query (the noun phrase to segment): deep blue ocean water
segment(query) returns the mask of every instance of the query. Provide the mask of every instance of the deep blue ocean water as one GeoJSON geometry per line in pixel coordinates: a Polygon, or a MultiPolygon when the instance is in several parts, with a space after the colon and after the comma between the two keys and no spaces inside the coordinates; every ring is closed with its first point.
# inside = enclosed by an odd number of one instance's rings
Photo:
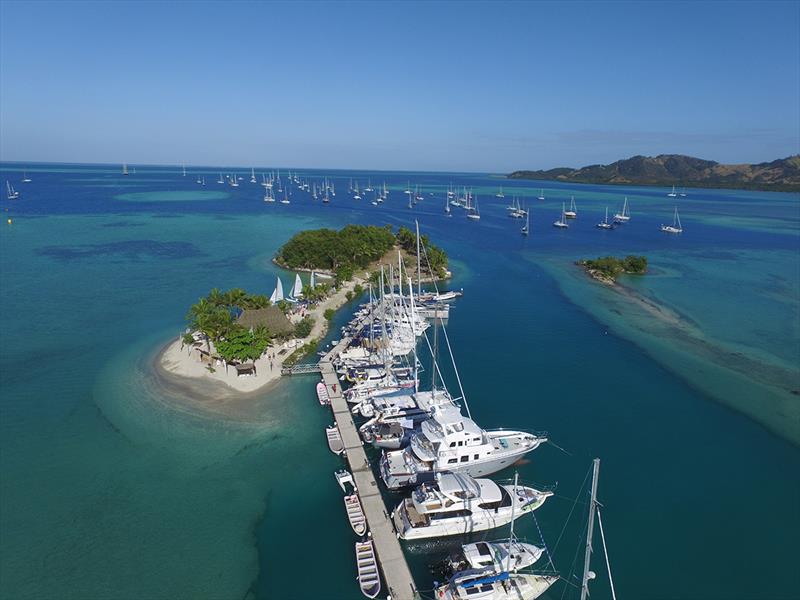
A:
{"type": "MultiPolygon", "coordinates": [[[[23,166],[5,163],[0,174],[23,193],[17,201],[0,200],[4,214],[0,233],[0,596],[11,598],[358,598],[351,535],[332,474],[341,462],[326,450],[323,431],[331,417],[314,399],[313,378],[284,381],[275,389],[209,415],[154,377],[150,362],[159,349],[181,330],[187,307],[212,287],[238,287],[269,294],[276,270],[269,260],[283,242],[300,229],[354,223],[419,225],[452,256],[453,285],[466,293],[454,304],[448,330],[474,418],[483,426],[546,430],[557,445],[537,449],[519,469],[523,481],[557,485],[557,496],[518,523],[517,533],[536,543],[541,529],[558,569],[569,580],[585,510],[583,503],[558,540],[593,457],[602,458],[600,489],[612,566],[621,599],[800,598],[796,548],[800,519],[800,390],[800,198],[795,194],[689,189],[686,197],[672,200],[662,188],[583,186],[518,181],[473,174],[300,171],[303,176],[334,176],[338,194],[328,206],[295,192],[290,205],[262,203],[262,188],[244,180],[238,189],[215,184],[219,170],[142,167],[126,178],[115,167],[92,165],[24,165],[33,182],[20,183],[23,166]],[[625,278],[625,285],[679,319],[679,325],[589,280],[572,262],[580,258],[634,253],[648,255],[651,271],[645,278],[625,278]],[[480,200],[481,222],[444,216],[444,192],[449,184],[472,186],[480,200]],[[390,185],[391,198],[379,208],[345,194],[350,177],[390,185]],[[503,209],[514,193],[532,207],[532,235],[525,239],[503,209]],[[631,203],[632,223],[610,232],[594,229],[606,205],[613,214],[626,195],[631,203]],[[567,232],[550,226],[573,194],[580,214],[567,232]],[[657,226],[670,220],[677,201],[686,232],[665,237],[657,226]],[[422,185],[427,199],[408,209],[405,182],[422,185]],[[206,175],[205,189],[194,183],[198,173],[206,175]],[[494,197],[502,184],[507,198],[494,197]]],[[[407,548],[420,589],[433,585],[427,566],[453,544],[437,542],[407,548]]],[[[593,598],[609,598],[600,556],[596,554],[593,598]]],[[[573,587],[561,582],[546,597],[575,597],[573,587]]]]}

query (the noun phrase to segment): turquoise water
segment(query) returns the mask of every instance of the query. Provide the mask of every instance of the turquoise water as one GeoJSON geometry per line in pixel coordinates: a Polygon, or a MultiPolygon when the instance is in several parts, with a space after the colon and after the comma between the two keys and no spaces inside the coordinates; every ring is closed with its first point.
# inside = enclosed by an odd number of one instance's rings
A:
{"type": "MultiPolygon", "coordinates": [[[[282,382],[275,390],[223,405],[199,404],[159,379],[151,367],[155,352],[181,329],[187,306],[214,286],[271,292],[272,254],[291,234],[301,229],[351,222],[409,224],[413,218],[451,254],[461,298],[453,307],[449,330],[474,417],[482,426],[545,430],[568,455],[551,446],[539,449],[519,469],[523,480],[558,485],[558,495],[535,514],[558,568],[568,577],[579,540],[580,520],[573,520],[555,546],[593,456],[602,457],[600,492],[616,584],[622,598],[797,598],[796,539],[800,531],[800,457],[797,415],[800,350],[800,200],[797,195],[693,189],[680,203],[685,234],[663,238],[656,227],[671,217],[673,201],[660,190],[502,181],[507,197],[516,192],[534,202],[531,237],[524,240],[496,197],[498,181],[483,175],[370,173],[374,185],[385,178],[393,190],[403,190],[408,179],[438,193],[410,211],[398,192],[380,209],[346,198],[346,179],[367,174],[337,172],[337,197],[326,207],[297,194],[288,206],[262,203],[260,186],[195,186],[196,171],[183,179],[176,170],[139,167],[134,177],[104,166],[27,165],[34,182],[16,185],[23,198],[0,204],[14,223],[0,228],[0,375],[3,395],[0,404],[0,596],[12,598],[358,598],[350,533],[332,473],[341,463],[325,448],[323,428],[331,419],[313,397],[313,378],[282,382]],[[649,256],[652,274],[624,284],[678,318],[677,325],[588,280],[571,263],[581,257],[636,252],[649,256]],[[481,192],[481,222],[444,217],[441,193],[452,182],[481,192]],[[627,194],[634,218],[625,228],[605,233],[592,228],[608,201],[611,211],[627,194]],[[579,220],[565,233],[548,226],[572,194],[578,203],[579,220]],[[546,201],[534,200],[545,186],[546,201]]],[[[410,560],[421,590],[433,585],[426,565],[448,547],[440,542],[409,547],[410,560]]],[[[538,542],[537,522],[523,518],[518,530],[538,542]]],[[[1,177],[19,181],[23,166],[3,164],[1,177]]],[[[560,582],[547,597],[574,597],[572,588],[560,582]]],[[[592,598],[610,597],[600,574],[592,598]]]]}

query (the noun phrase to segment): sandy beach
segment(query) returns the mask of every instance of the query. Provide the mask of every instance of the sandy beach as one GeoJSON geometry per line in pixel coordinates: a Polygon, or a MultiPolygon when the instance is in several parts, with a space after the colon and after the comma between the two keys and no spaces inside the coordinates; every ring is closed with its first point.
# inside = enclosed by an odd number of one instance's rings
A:
{"type": "MultiPolygon", "coordinates": [[[[228,395],[219,393],[220,383],[231,392],[239,394],[249,394],[260,390],[281,378],[281,369],[285,360],[298,348],[312,340],[322,338],[327,332],[329,323],[324,317],[325,311],[329,309],[337,310],[347,302],[347,293],[353,291],[356,285],[364,285],[366,278],[358,276],[342,285],[337,291],[323,301],[304,313],[314,319],[314,325],[309,336],[302,339],[294,338],[269,348],[265,354],[254,362],[256,375],[238,375],[235,368],[218,361],[213,365],[214,371],[210,371],[207,364],[200,361],[198,354],[193,347],[184,345],[180,338],[174,340],[167,345],[156,360],[164,376],[173,375],[200,383],[212,389],[217,388],[216,392],[209,395],[219,398],[228,395]]],[[[290,321],[295,323],[302,319],[304,315],[297,313],[289,316],[290,321]]]]}

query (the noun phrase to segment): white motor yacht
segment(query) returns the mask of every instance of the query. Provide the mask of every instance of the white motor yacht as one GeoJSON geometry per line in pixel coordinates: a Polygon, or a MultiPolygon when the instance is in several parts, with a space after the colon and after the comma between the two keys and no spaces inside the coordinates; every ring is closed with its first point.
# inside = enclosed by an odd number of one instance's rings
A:
{"type": "Polygon", "coordinates": [[[540,507],[552,493],[523,486],[500,485],[489,479],[474,479],[468,475],[456,473],[439,473],[434,480],[417,487],[409,498],[400,503],[393,512],[392,518],[399,538],[409,540],[458,535],[488,530],[505,525],[517,518],[540,507]]]}
{"type": "Polygon", "coordinates": [[[483,430],[471,419],[462,415],[456,406],[442,406],[432,409],[431,418],[420,425],[420,431],[412,435],[408,448],[384,453],[380,463],[381,476],[389,489],[396,489],[432,480],[435,473],[448,471],[477,476],[489,475],[511,465],[524,455],[536,448],[547,439],[545,435],[536,435],[528,432],[499,430],[491,431],[483,430]]]}

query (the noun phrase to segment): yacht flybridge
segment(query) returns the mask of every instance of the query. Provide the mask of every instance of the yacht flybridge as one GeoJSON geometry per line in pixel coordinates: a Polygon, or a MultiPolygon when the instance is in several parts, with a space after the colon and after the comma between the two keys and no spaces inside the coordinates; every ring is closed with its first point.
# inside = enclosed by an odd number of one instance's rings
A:
{"type": "Polygon", "coordinates": [[[455,473],[437,474],[435,479],[416,488],[410,497],[402,501],[391,514],[399,538],[410,540],[457,535],[489,530],[506,525],[515,519],[540,507],[552,493],[524,486],[500,485],[489,479],[474,479],[467,475],[455,473]]]}
{"type": "Polygon", "coordinates": [[[384,453],[380,463],[381,476],[389,489],[397,489],[432,480],[436,474],[447,471],[475,476],[488,475],[508,467],[521,457],[535,449],[548,438],[543,435],[536,435],[528,432],[500,430],[489,431],[481,429],[471,418],[463,416],[458,408],[453,406],[434,407],[431,418],[421,423],[419,432],[413,435],[407,448],[384,453]]]}

